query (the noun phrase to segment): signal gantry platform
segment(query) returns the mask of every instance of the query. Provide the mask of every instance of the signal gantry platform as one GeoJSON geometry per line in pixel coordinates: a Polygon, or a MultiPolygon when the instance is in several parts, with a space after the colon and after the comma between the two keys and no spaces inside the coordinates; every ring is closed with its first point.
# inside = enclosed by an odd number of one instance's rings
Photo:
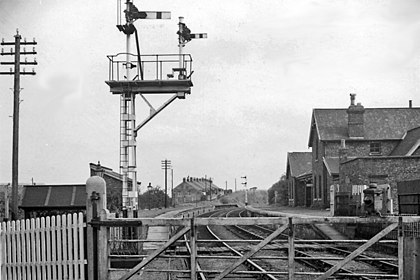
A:
{"type": "Polygon", "coordinates": [[[110,86],[110,91],[114,94],[167,94],[176,93],[178,98],[185,98],[185,94],[189,94],[193,85],[191,78],[193,72],[192,67],[192,59],[190,54],[163,54],[141,55],[140,60],[138,55],[124,53],[120,53],[115,55],[109,55],[109,80],[105,82],[110,86]],[[126,76],[127,69],[129,69],[133,79],[128,80],[126,76]],[[130,57],[129,63],[127,58],[130,57]]]}

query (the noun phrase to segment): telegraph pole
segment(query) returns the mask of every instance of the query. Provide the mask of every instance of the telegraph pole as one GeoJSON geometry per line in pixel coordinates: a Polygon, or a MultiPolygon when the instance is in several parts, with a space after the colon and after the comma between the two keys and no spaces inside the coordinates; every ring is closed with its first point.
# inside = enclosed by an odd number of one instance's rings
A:
{"type": "Polygon", "coordinates": [[[167,208],[167,170],[171,168],[171,161],[166,159],[162,161],[161,162],[162,165],[162,169],[166,170],[165,171],[165,196],[164,200],[165,204],[165,208],[167,208]]]}
{"type": "Polygon", "coordinates": [[[210,197],[209,199],[211,202],[212,198],[212,191],[211,187],[212,183],[212,179],[210,176],[209,180],[210,186],[209,191],[210,189],[210,197]]]}
{"type": "Polygon", "coordinates": [[[31,42],[27,42],[25,38],[23,42],[21,42],[21,37],[17,29],[14,42],[5,42],[3,38],[1,44],[3,46],[7,45],[14,46],[14,51],[12,47],[9,52],[5,52],[2,47],[1,51],[1,55],[14,55],[14,62],[1,62],[0,65],[14,65],[14,69],[10,68],[10,72],[0,72],[0,75],[14,75],[14,88],[13,95],[14,93],[13,118],[13,133],[12,156],[12,219],[17,219],[18,211],[18,164],[19,130],[19,106],[21,101],[20,98],[20,75],[35,75],[35,71],[30,72],[26,72],[25,67],[22,72],[20,69],[20,65],[37,65],[36,60],[29,62],[25,59],[25,61],[20,61],[21,55],[32,55],[36,54],[35,48],[31,51],[26,51],[26,49],[20,50],[21,45],[36,45],[35,39],[31,42]]]}
{"type": "Polygon", "coordinates": [[[171,168],[171,195],[172,203],[171,203],[174,208],[175,206],[175,202],[173,190],[173,168],[171,168]]]}

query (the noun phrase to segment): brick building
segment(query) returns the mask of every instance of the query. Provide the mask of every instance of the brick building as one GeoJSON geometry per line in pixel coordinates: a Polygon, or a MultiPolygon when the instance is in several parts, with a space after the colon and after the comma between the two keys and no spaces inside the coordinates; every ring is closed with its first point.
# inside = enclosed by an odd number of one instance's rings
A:
{"type": "Polygon", "coordinates": [[[396,181],[404,179],[411,179],[420,178],[419,166],[420,124],[420,108],[415,108],[410,104],[405,108],[365,108],[359,103],[355,104],[355,94],[351,94],[350,105],[347,109],[313,109],[308,147],[312,147],[312,163],[313,175],[312,206],[327,208],[330,204],[329,188],[332,184],[338,183],[349,191],[353,185],[388,182],[393,188],[394,197],[396,193],[396,181]]]}
{"type": "Polygon", "coordinates": [[[186,177],[188,178],[183,178],[183,182],[176,186],[173,190],[173,200],[176,205],[187,203],[194,203],[198,202],[202,200],[212,200],[218,197],[219,195],[224,193],[223,189],[219,188],[213,183],[211,179],[204,178],[200,178],[186,177]]]}
{"type": "MultiPolygon", "coordinates": [[[[122,175],[114,171],[110,168],[103,166],[98,161],[98,164],[90,163],[90,176],[99,176],[103,178],[106,183],[107,199],[107,205],[108,209],[112,212],[122,212],[122,175]]],[[[132,181],[129,177],[128,182],[128,189],[131,190],[132,188],[132,181]]],[[[138,186],[142,183],[137,182],[138,186]]]]}
{"type": "Polygon", "coordinates": [[[286,178],[288,185],[288,202],[289,206],[310,206],[312,203],[311,199],[312,197],[312,152],[289,152],[287,156],[286,178]]]}

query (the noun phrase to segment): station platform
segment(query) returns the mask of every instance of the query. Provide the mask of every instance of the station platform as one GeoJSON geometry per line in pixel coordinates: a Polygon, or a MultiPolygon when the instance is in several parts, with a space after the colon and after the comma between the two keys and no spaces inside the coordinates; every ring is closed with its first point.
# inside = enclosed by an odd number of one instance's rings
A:
{"type": "MultiPolygon", "coordinates": [[[[165,242],[167,240],[170,238],[169,233],[170,235],[170,230],[168,226],[153,226],[148,228],[148,230],[146,240],[152,240],[154,241],[144,243],[143,248],[145,250],[155,250],[161,247],[165,242]],[[158,240],[163,240],[161,241],[156,241],[158,240]]],[[[158,218],[171,218],[178,214],[179,212],[184,211],[186,210],[184,209],[178,209],[180,210],[169,211],[159,215],[155,217],[158,218]]]]}
{"type": "MultiPolygon", "coordinates": [[[[270,214],[273,213],[279,216],[296,217],[331,217],[331,214],[329,210],[309,208],[303,207],[276,206],[265,206],[261,207],[252,207],[261,211],[265,211],[270,214]]],[[[349,240],[349,237],[347,236],[328,224],[314,224],[313,226],[316,231],[322,236],[327,239],[334,240],[349,240]]]]}
{"type": "Polygon", "coordinates": [[[326,217],[330,217],[331,215],[330,210],[311,208],[305,207],[301,207],[279,206],[259,206],[261,207],[251,205],[251,207],[267,211],[273,211],[300,216],[307,216],[326,217]]]}

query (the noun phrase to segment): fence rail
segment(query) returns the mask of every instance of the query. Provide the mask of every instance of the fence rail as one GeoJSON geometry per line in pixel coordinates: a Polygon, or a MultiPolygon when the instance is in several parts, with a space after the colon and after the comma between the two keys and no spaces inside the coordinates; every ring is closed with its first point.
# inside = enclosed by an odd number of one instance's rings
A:
{"type": "Polygon", "coordinates": [[[84,229],[86,226],[83,221],[83,213],[74,214],[60,215],[56,216],[5,222],[1,223],[0,232],[0,279],[14,280],[27,279],[31,280],[44,279],[85,279],[85,266],[84,229]]]}

